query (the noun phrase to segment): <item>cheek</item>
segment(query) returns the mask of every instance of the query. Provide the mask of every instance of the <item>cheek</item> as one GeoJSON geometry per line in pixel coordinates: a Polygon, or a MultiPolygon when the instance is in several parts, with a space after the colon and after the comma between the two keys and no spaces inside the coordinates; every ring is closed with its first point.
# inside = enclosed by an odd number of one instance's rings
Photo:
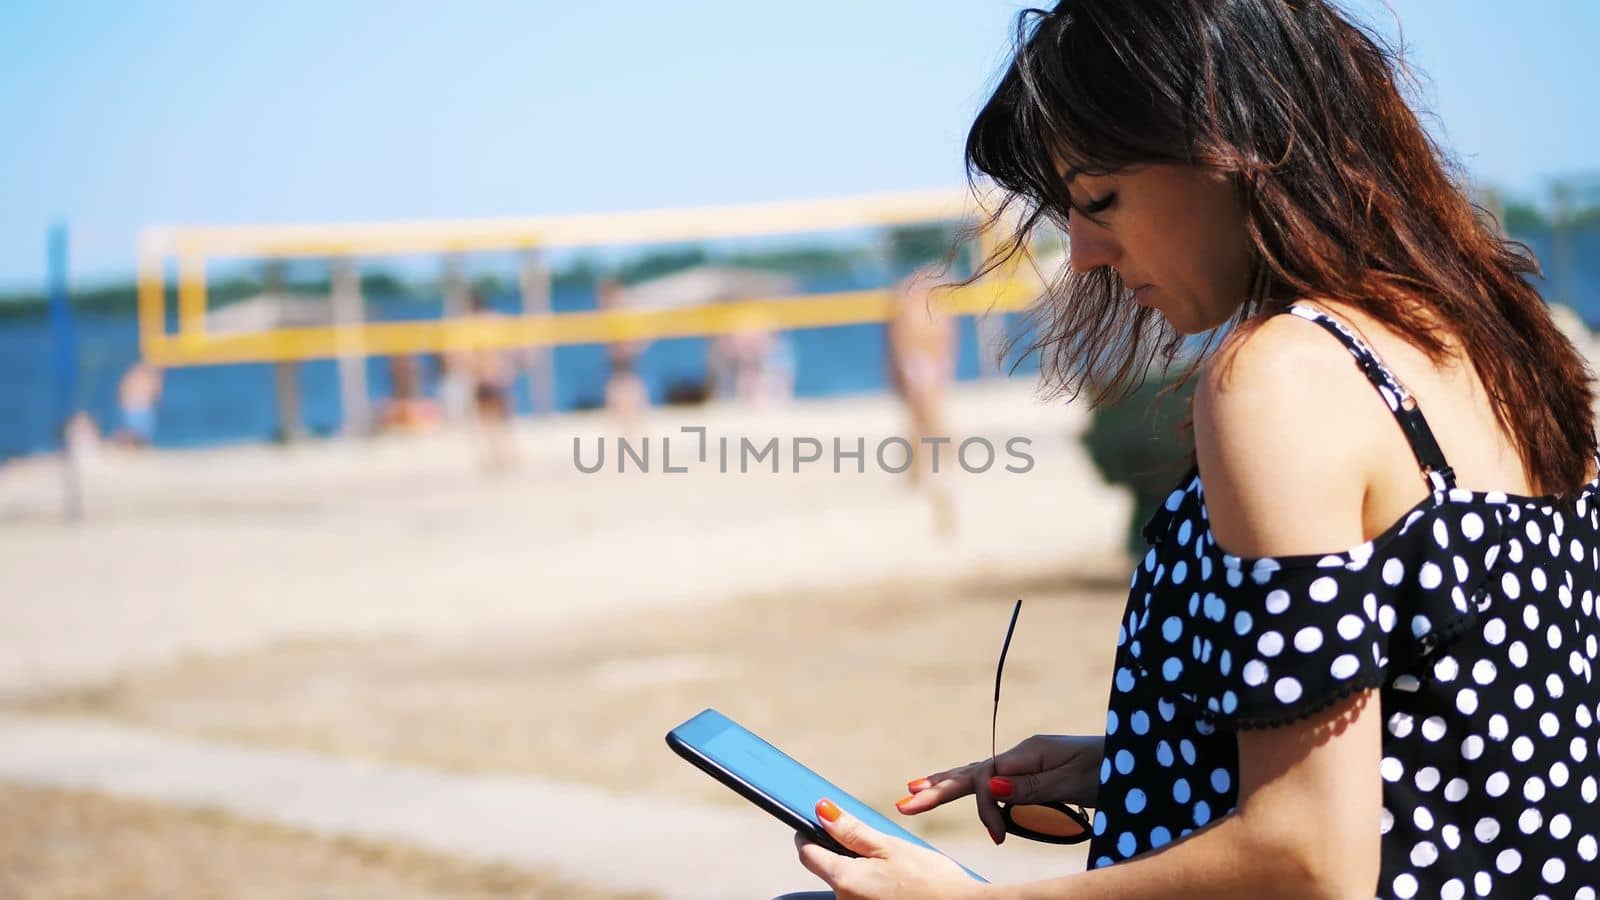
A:
{"type": "Polygon", "coordinates": [[[1220,198],[1211,230],[1212,252],[1219,274],[1219,278],[1226,283],[1230,292],[1246,289],[1255,253],[1248,233],[1244,210],[1230,186],[1224,198],[1220,198]]]}
{"type": "Polygon", "coordinates": [[[1236,225],[1230,232],[1231,240],[1220,252],[1223,258],[1230,261],[1227,279],[1232,284],[1232,290],[1240,294],[1248,291],[1254,266],[1255,252],[1241,215],[1236,225]]]}
{"type": "Polygon", "coordinates": [[[1231,295],[1240,287],[1234,283],[1245,277],[1253,254],[1247,233],[1243,207],[1236,188],[1229,179],[1215,175],[1184,172],[1182,189],[1173,192],[1172,197],[1182,203],[1181,211],[1175,210],[1174,234],[1181,234],[1185,244],[1185,257],[1191,272],[1201,277],[1210,287],[1231,295]]]}
{"type": "Polygon", "coordinates": [[[1194,286],[1219,299],[1240,299],[1248,289],[1254,253],[1241,216],[1220,210],[1218,215],[1198,224],[1187,235],[1185,259],[1194,286]]]}

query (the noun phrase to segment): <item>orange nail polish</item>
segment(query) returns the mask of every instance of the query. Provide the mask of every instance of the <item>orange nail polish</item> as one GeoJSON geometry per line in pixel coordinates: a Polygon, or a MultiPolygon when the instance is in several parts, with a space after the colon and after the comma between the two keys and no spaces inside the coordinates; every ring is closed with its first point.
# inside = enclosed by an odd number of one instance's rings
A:
{"type": "Polygon", "coordinates": [[[989,786],[990,793],[994,796],[1001,799],[1009,798],[1014,793],[1014,786],[1010,780],[1002,777],[994,777],[990,779],[989,786]]]}
{"type": "Polygon", "coordinates": [[[931,781],[927,778],[918,778],[907,783],[907,790],[914,794],[931,787],[931,781]]]}
{"type": "Polygon", "coordinates": [[[911,800],[914,799],[913,795],[909,795],[897,801],[896,802],[895,806],[899,807],[911,800]]]}
{"type": "Polygon", "coordinates": [[[821,799],[817,805],[817,811],[819,816],[830,823],[838,820],[841,814],[840,808],[830,800],[826,799],[821,799]]]}

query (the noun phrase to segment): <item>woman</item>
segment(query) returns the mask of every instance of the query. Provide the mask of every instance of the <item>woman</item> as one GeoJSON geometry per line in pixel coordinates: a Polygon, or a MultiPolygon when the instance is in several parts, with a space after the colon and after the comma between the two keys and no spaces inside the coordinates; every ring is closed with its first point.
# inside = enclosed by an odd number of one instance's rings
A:
{"type": "MultiPolygon", "coordinates": [[[[906,406],[910,420],[910,438],[913,448],[921,446],[923,438],[946,434],[943,417],[945,397],[955,376],[955,358],[958,339],[954,321],[943,307],[932,301],[932,293],[938,286],[939,273],[931,266],[916,271],[896,284],[890,294],[890,310],[885,329],[890,382],[906,406]]],[[[910,472],[913,482],[919,482],[931,465],[927,456],[913,452],[915,458],[910,472]]]]}
{"type": "Polygon", "coordinates": [[[870,831],[825,800],[817,812],[854,860],[801,840],[800,861],[846,897],[1594,897],[1597,882],[1597,657],[1600,538],[1590,371],[1522,277],[1534,267],[1477,215],[1396,88],[1393,56],[1323,0],[1065,0],[1052,11],[1024,13],[1016,56],[968,136],[968,167],[993,179],[1025,213],[1011,252],[1037,222],[1053,218],[1071,237],[1070,271],[1046,300],[1045,375],[1056,387],[1101,401],[1125,393],[1155,358],[1170,364],[1191,334],[1220,339],[1193,367],[1195,466],[1144,530],[1151,547],[1135,571],[1119,640],[1104,736],[1031,739],[997,758],[918,779],[899,809],[913,815],[970,793],[996,842],[1004,836],[998,801],[1059,800],[1096,806],[1087,872],[1027,886],[975,886],[946,860],[870,831]]]}

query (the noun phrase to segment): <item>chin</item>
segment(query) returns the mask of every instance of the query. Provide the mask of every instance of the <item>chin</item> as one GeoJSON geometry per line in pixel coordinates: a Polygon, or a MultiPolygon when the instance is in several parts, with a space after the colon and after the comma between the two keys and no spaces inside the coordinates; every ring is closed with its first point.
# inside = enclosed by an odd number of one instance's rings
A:
{"type": "Polygon", "coordinates": [[[1162,309],[1158,309],[1169,326],[1183,335],[1189,336],[1201,333],[1215,326],[1197,322],[1196,318],[1189,311],[1170,311],[1162,309]]]}
{"type": "Polygon", "coordinates": [[[1187,336],[1200,334],[1211,331],[1224,325],[1231,319],[1237,308],[1222,310],[1190,307],[1171,311],[1164,309],[1159,310],[1172,328],[1187,336]]]}

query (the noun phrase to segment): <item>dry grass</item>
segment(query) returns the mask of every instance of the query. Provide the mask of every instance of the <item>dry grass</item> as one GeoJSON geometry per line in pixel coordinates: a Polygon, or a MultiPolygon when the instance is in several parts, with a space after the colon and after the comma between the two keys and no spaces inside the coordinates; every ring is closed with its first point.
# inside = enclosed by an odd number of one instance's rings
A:
{"type": "MultiPolygon", "coordinates": [[[[987,755],[994,666],[1013,599],[1024,596],[1024,608],[1008,662],[1000,719],[1000,748],[1036,732],[1100,732],[1117,625],[1125,596],[1124,570],[1108,564],[1102,573],[1041,583],[964,585],[901,583],[842,593],[776,594],[712,608],[638,614],[485,641],[444,643],[402,638],[294,641],[244,655],[196,658],[123,677],[107,685],[23,701],[33,711],[102,715],[207,738],[305,749],[455,770],[517,773],[585,782],[613,789],[731,804],[744,802],[676,758],[662,743],[666,730],[706,706],[717,707],[874,806],[888,810],[910,778],[987,755]]],[[[927,832],[971,831],[973,813],[965,805],[923,817],[927,832]]]]}
{"type": "Polygon", "coordinates": [[[565,900],[622,900],[622,895],[593,891],[556,878],[501,867],[464,862],[385,844],[322,836],[287,828],[240,821],[220,813],[171,809],[145,802],[110,798],[82,792],[0,786],[0,896],[12,900],[78,900],[154,898],[165,900],[318,898],[406,900],[488,900],[492,898],[561,898],[565,900]]]}

